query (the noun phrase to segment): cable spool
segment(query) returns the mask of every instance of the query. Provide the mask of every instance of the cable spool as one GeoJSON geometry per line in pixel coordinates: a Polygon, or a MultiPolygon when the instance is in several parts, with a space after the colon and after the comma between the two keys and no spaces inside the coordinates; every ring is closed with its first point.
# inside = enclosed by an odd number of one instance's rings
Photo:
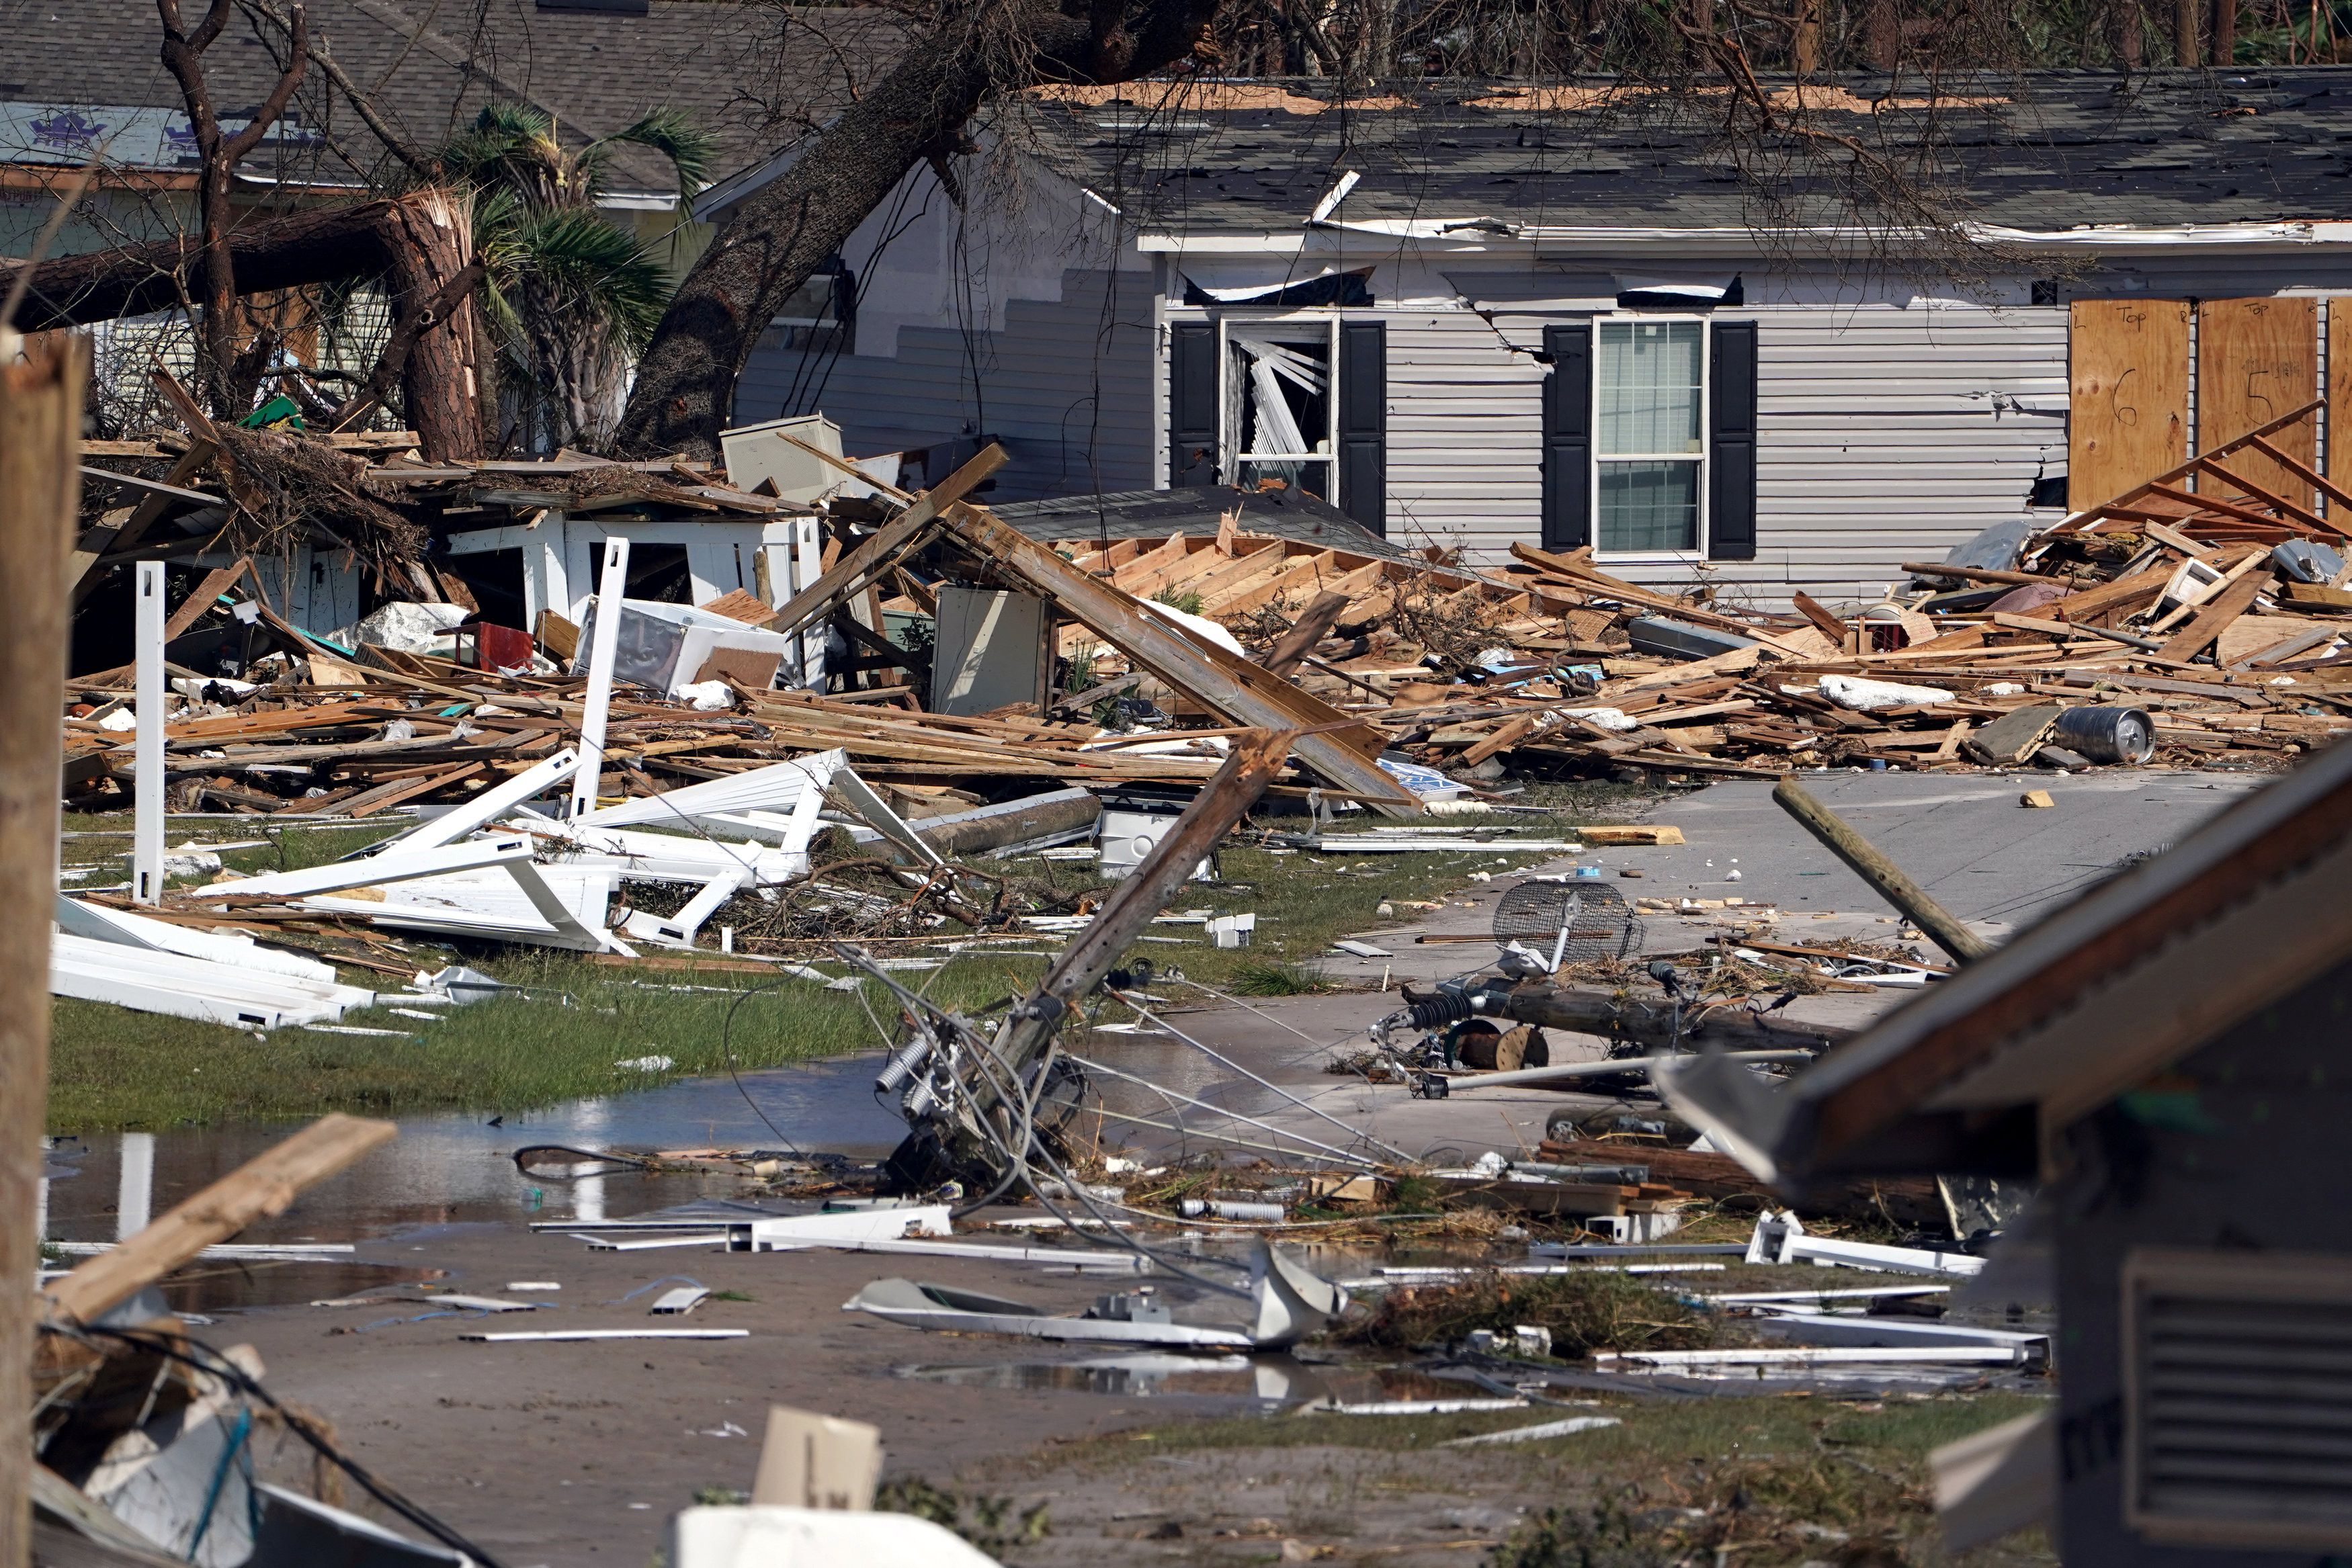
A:
{"type": "Polygon", "coordinates": [[[1614,886],[1581,879],[1575,881],[1523,882],[1507,891],[1496,907],[1493,936],[1498,947],[1517,940],[1549,961],[1564,924],[1570,926],[1561,964],[1624,959],[1642,948],[1643,925],[1614,886]],[[1569,913],[1571,899],[1578,901],[1571,923],[1569,913]]]}

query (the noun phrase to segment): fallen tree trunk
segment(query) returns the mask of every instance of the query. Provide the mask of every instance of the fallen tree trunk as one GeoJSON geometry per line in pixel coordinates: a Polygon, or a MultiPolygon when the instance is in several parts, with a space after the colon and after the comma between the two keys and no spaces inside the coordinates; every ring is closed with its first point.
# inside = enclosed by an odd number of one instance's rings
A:
{"type": "MultiPolygon", "coordinates": [[[[299,212],[230,232],[228,246],[236,294],[241,296],[380,276],[392,300],[396,329],[405,313],[427,308],[441,286],[466,268],[473,247],[461,204],[446,192],[425,189],[394,197],[299,212]]],[[[26,332],[82,326],[169,309],[207,294],[207,261],[198,236],[192,235],[61,256],[36,264],[16,321],[26,332]]],[[[481,455],[478,404],[481,332],[470,298],[452,316],[417,339],[402,371],[404,411],[429,456],[450,461],[481,455]]],[[[18,268],[0,267],[0,296],[13,286],[18,268]]]]}
{"type": "MultiPolygon", "coordinates": [[[[27,332],[92,324],[172,308],[184,298],[199,298],[206,287],[205,260],[198,237],[192,235],[55,257],[37,264],[16,324],[27,332]]],[[[230,251],[237,292],[247,295],[340,280],[388,270],[386,238],[398,208],[418,203],[419,195],[303,211],[231,233],[230,251]]],[[[18,267],[0,267],[0,293],[13,286],[18,267]]]]}
{"type": "Polygon", "coordinates": [[[1121,82],[1158,71],[1197,47],[1215,10],[1206,0],[1051,0],[974,10],[919,42],[832,125],[810,137],[792,166],[739,201],[675,295],[640,362],[615,444],[623,452],[716,457],[719,431],[731,417],[735,383],[761,334],[787,300],[917,166],[929,160],[959,205],[965,197],[949,172],[949,158],[969,150],[963,129],[989,94],[1018,89],[1040,81],[1121,82]]]}

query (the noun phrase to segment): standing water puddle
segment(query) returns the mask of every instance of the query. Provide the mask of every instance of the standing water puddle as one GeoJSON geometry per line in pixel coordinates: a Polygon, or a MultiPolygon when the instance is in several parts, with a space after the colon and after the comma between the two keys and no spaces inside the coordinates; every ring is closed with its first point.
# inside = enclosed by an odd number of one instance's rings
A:
{"type": "MultiPolygon", "coordinates": [[[[523,1176],[509,1156],[529,1145],[562,1145],[593,1150],[793,1149],[879,1160],[905,1135],[904,1121],[872,1092],[882,1052],[865,1051],[740,1074],[742,1079],[699,1078],[493,1118],[483,1113],[444,1113],[401,1119],[399,1139],[305,1190],[287,1214],[257,1222],[235,1239],[241,1243],[354,1243],[353,1254],[319,1261],[199,1262],[167,1288],[173,1306],[183,1311],[284,1304],[426,1278],[383,1239],[425,1226],[621,1218],[737,1190],[739,1178],[730,1174],[625,1173],[556,1180],[523,1176]]],[[[256,1121],[140,1134],[61,1134],[48,1155],[46,1238],[65,1242],[115,1241],[290,1135],[300,1123],[256,1121]]],[[[1094,1048],[1121,1069],[1196,1097],[1213,1098],[1232,1084],[1231,1074],[1179,1042],[1129,1037],[1094,1048]]],[[[1150,1090],[1113,1082],[1099,1085],[1109,1105],[1164,1119],[1170,1107],[1150,1090]]],[[[1235,1108],[1257,1109],[1255,1094],[1235,1108]]]]}
{"type": "Polygon", "coordinates": [[[1285,1404],[1303,1402],[1354,1404],[1477,1397],[1486,1391],[1409,1369],[1328,1365],[1302,1362],[1284,1354],[1193,1355],[1141,1353],[1060,1362],[1034,1361],[971,1364],[914,1364],[895,1369],[901,1378],[961,1386],[1027,1391],[1069,1391],[1123,1397],[1184,1396],[1240,1399],[1285,1404]]]}

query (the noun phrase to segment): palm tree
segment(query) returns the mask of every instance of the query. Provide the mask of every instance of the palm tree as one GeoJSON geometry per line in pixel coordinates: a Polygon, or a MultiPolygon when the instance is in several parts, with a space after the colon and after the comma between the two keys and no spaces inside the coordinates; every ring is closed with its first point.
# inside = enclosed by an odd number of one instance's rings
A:
{"type": "Polygon", "coordinates": [[[532,106],[500,102],[483,109],[474,122],[431,156],[436,180],[472,193],[475,249],[488,269],[480,298],[488,325],[501,351],[504,412],[530,449],[603,446],[619,422],[634,358],[649,340],[673,288],[660,239],[646,241],[606,220],[598,207],[614,150],[626,144],[664,154],[677,174],[682,223],[690,200],[703,186],[716,141],[677,110],[658,110],[612,136],[567,148],[551,116],[532,106]]]}

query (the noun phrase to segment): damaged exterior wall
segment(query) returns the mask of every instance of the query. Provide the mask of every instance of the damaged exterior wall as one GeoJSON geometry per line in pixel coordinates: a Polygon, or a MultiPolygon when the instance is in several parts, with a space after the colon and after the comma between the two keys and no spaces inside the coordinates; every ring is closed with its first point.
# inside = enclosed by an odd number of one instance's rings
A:
{"type": "Polygon", "coordinates": [[[1993,524],[2058,521],[2067,495],[2070,306],[2077,299],[2225,299],[2352,292],[2352,258],[2315,162],[2284,158],[2251,129],[2132,172],[2105,167],[2176,112],[2206,111],[2205,87],[2184,75],[2120,123],[2058,76],[2011,99],[1994,161],[1977,172],[1981,220],[2032,234],[2050,256],[1973,285],[1937,279],[1961,258],[1831,256],[1807,234],[1757,238],[1743,195],[1724,191],[1705,135],[1668,119],[1636,180],[1607,127],[1428,87],[1413,113],[1340,121],[1304,98],[1255,107],[1171,93],[1171,124],[1124,140],[1149,93],[1039,108],[1017,152],[975,161],[960,204],[920,171],[845,250],[863,297],[854,348],[813,369],[780,341],[761,350],[745,384],[740,418],[824,408],[867,454],[999,434],[1012,456],[991,498],[1003,501],[1171,483],[1176,477],[1171,417],[1175,329],[1225,319],[1381,325],[1383,431],[1339,433],[1342,456],[1376,445],[1381,495],[1325,497],[1401,542],[1463,545],[1476,564],[1500,564],[1513,543],[1573,546],[1545,517],[1547,329],[1677,319],[1752,329],[1756,368],[1752,551],[1730,530],[1689,550],[1600,554],[1608,571],[1660,589],[1706,583],[1769,605],[1800,587],[1831,603],[1871,602],[1904,578],[1899,562],[1935,558],[1993,524]],[[1290,309],[1208,300],[1363,270],[1370,303],[1290,309]],[[1713,308],[1630,292],[1737,277],[1740,292],[1713,308]],[[1375,154],[1440,131],[1445,152],[1396,162],[1375,154]],[[2260,164],[2269,175],[2214,197],[2204,176],[2260,164]],[[2035,117],[2080,118],[2061,146],[2035,117]],[[2063,233],[2080,224],[2114,225],[2115,236],[2063,233]]]}
{"type": "Polygon", "coordinates": [[[738,424],[819,411],[841,426],[845,449],[859,455],[921,448],[982,434],[1001,438],[1013,459],[986,493],[996,503],[1152,487],[1152,267],[1130,248],[1114,257],[1108,213],[1057,181],[1025,180],[1003,209],[992,204],[967,217],[924,167],[914,172],[843,248],[857,298],[847,352],[783,325],[770,328],[738,382],[734,415],[738,424]],[[1007,210],[1027,215],[1017,225],[998,214],[1007,210]]]}

